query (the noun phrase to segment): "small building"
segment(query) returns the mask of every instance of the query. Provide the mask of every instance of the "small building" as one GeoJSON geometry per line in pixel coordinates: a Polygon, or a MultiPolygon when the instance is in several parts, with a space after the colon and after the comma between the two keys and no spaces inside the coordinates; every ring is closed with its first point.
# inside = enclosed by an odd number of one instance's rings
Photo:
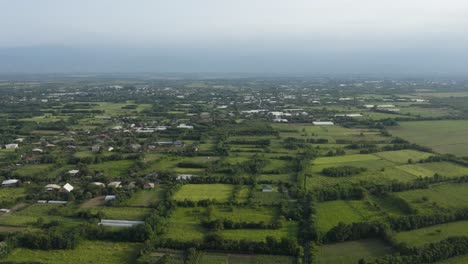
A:
{"type": "Polygon", "coordinates": [[[9,213],[10,211],[10,209],[2,208],[1,210],[0,208],[0,213],[9,213]]]}
{"type": "Polygon", "coordinates": [[[137,225],[144,224],[144,221],[138,221],[120,220],[114,220],[102,219],[98,225],[106,226],[111,227],[127,227],[127,228],[136,226],[137,225]]]}
{"type": "Polygon", "coordinates": [[[273,191],[273,187],[270,185],[265,185],[264,187],[263,185],[262,192],[272,192],[273,191]]]}
{"type": "Polygon", "coordinates": [[[70,193],[74,188],[73,186],[68,183],[67,183],[59,190],[62,192],[70,193]]]}
{"type": "Polygon", "coordinates": [[[18,144],[14,143],[10,144],[6,144],[5,147],[7,149],[16,149],[20,146],[18,144]]]}
{"type": "Polygon", "coordinates": [[[45,186],[46,191],[56,191],[61,189],[61,186],[56,184],[49,184],[45,186]]]}
{"type": "Polygon", "coordinates": [[[32,149],[32,152],[35,154],[42,154],[43,152],[43,150],[39,148],[36,148],[32,149]]]}
{"type": "Polygon", "coordinates": [[[334,124],[333,122],[329,121],[315,121],[314,120],[313,125],[320,126],[333,126],[334,124]]]}
{"type": "Polygon", "coordinates": [[[155,186],[155,184],[153,183],[145,183],[143,187],[145,189],[153,189],[155,186]]]}
{"type": "Polygon", "coordinates": [[[195,176],[191,174],[180,174],[178,175],[177,175],[176,179],[179,180],[189,180],[193,177],[195,176]]]}
{"type": "Polygon", "coordinates": [[[18,138],[14,140],[16,143],[22,143],[24,140],[24,138],[18,138]]]}
{"type": "Polygon", "coordinates": [[[46,203],[53,204],[66,204],[67,202],[68,201],[54,200],[50,200],[46,203]]]}
{"type": "Polygon", "coordinates": [[[68,173],[69,174],[73,176],[79,173],[79,170],[73,169],[74,170],[69,170],[68,173]]]}
{"type": "Polygon", "coordinates": [[[116,199],[116,196],[114,195],[106,195],[104,198],[105,201],[108,202],[106,201],[111,201],[116,199]]]}
{"type": "Polygon", "coordinates": [[[92,182],[91,185],[99,187],[105,187],[106,185],[104,183],[100,182],[92,182]]]}
{"type": "Polygon", "coordinates": [[[120,188],[121,186],[121,182],[117,181],[113,181],[115,182],[111,182],[106,186],[113,188],[120,188]]]}
{"type": "Polygon", "coordinates": [[[191,129],[195,128],[191,125],[181,124],[176,127],[178,128],[187,129],[191,129]]]}
{"type": "Polygon", "coordinates": [[[17,187],[19,185],[20,181],[17,179],[11,179],[7,180],[4,180],[2,183],[2,187],[17,187]]]}
{"type": "Polygon", "coordinates": [[[100,144],[96,144],[91,147],[92,152],[99,152],[101,148],[101,145],[100,144]]]}

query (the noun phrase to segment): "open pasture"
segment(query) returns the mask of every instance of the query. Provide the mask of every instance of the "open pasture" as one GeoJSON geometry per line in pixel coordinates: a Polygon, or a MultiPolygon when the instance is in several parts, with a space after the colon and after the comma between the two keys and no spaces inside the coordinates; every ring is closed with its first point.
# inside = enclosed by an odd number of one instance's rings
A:
{"type": "Polygon", "coordinates": [[[204,253],[201,258],[200,263],[209,264],[223,264],[227,263],[234,264],[291,264],[296,263],[294,258],[289,256],[256,255],[236,254],[209,253],[204,253]]]}
{"type": "Polygon", "coordinates": [[[229,230],[225,229],[221,233],[224,239],[239,240],[264,241],[269,236],[278,239],[285,238],[296,239],[299,230],[297,222],[284,222],[281,228],[277,229],[233,229],[229,230]]]}
{"type": "Polygon", "coordinates": [[[153,204],[162,200],[164,196],[164,189],[161,187],[156,187],[155,189],[145,190],[140,190],[133,194],[132,197],[125,203],[129,206],[143,207],[147,207],[153,204]]]}
{"type": "Polygon", "coordinates": [[[96,171],[104,173],[104,175],[112,177],[126,176],[128,173],[129,168],[135,163],[131,160],[119,160],[117,161],[108,161],[97,164],[92,164],[88,165],[88,169],[91,171],[96,171]]]}
{"type": "Polygon", "coordinates": [[[444,184],[431,186],[430,188],[426,189],[413,190],[396,193],[397,196],[405,200],[413,207],[419,211],[427,211],[431,212],[434,210],[440,210],[440,208],[455,209],[465,209],[468,202],[468,184],[464,183],[459,183],[457,184],[444,184]]]}
{"type": "Polygon", "coordinates": [[[362,257],[368,261],[384,255],[393,253],[391,247],[380,240],[374,239],[367,239],[365,240],[359,240],[326,245],[318,246],[316,254],[316,263],[321,264],[344,264],[357,263],[362,257]]]}
{"type": "Polygon", "coordinates": [[[26,195],[25,190],[24,188],[0,188],[0,206],[4,207],[8,207],[14,205],[14,204],[17,200],[18,199],[23,197],[26,195]]]}
{"type": "Polygon", "coordinates": [[[257,207],[253,208],[245,207],[213,207],[214,209],[211,214],[211,219],[219,219],[217,218],[223,219],[230,220],[234,222],[261,222],[270,223],[276,218],[278,213],[276,208],[266,207],[257,207]]]}
{"type": "Polygon", "coordinates": [[[150,209],[146,208],[124,207],[111,207],[104,206],[100,207],[96,207],[90,210],[95,213],[100,211],[104,213],[106,219],[121,220],[144,220],[145,217],[150,213],[150,209]]]}
{"type": "Polygon", "coordinates": [[[179,241],[189,241],[197,239],[203,239],[203,238],[207,231],[204,227],[201,226],[201,220],[204,215],[204,208],[186,208],[178,207],[172,214],[169,220],[167,231],[164,237],[173,239],[179,241]]]}
{"type": "Polygon", "coordinates": [[[389,151],[374,153],[374,155],[391,162],[399,164],[404,164],[408,163],[409,158],[410,159],[414,162],[416,162],[420,160],[425,159],[433,155],[433,154],[410,149],[404,149],[406,150],[390,151],[389,151]]]}
{"type": "Polygon", "coordinates": [[[458,221],[456,222],[452,222],[413,230],[397,233],[395,236],[395,238],[398,243],[405,243],[412,247],[420,247],[426,244],[437,242],[446,239],[450,237],[459,236],[468,236],[468,221],[458,221]]]}
{"type": "Polygon", "coordinates": [[[439,121],[426,121],[404,122],[400,122],[399,126],[389,128],[391,134],[417,144],[428,147],[440,153],[449,153],[461,156],[468,156],[468,139],[466,136],[468,133],[468,121],[462,120],[443,120],[439,121]]]}
{"type": "Polygon", "coordinates": [[[316,204],[316,227],[318,231],[324,233],[336,226],[341,222],[348,224],[372,220],[373,219],[377,219],[383,215],[382,211],[370,205],[367,201],[357,200],[338,200],[336,201],[330,201],[316,204]]]}
{"type": "Polygon", "coordinates": [[[185,201],[183,200],[197,201],[209,199],[214,199],[220,202],[227,202],[231,196],[233,191],[233,185],[223,184],[186,184],[181,187],[181,189],[174,194],[173,199],[177,201],[185,201]]]}
{"type": "Polygon", "coordinates": [[[141,245],[136,243],[109,242],[105,241],[82,241],[75,250],[35,250],[19,248],[15,249],[5,258],[1,261],[17,263],[29,263],[33,260],[38,263],[60,264],[65,262],[72,264],[85,264],[100,263],[104,264],[125,263],[135,263],[141,245]]]}

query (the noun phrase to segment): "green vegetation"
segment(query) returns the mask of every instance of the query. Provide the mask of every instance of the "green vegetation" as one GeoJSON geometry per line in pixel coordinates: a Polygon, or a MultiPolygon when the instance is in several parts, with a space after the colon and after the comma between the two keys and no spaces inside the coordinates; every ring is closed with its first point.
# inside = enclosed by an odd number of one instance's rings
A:
{"type": "Polygon", "coordinates": [[[390,246],[379,240],[369,239],[371,240],[362,240],[326,245],[317,247],[316,259],[316,263],[323,264],[340,264],[357,263],[360,259],[364,258],[368,260],[388,254],[392,253],[392,250],[390,246]]]}
{"type": "Polygon", "coordinates": [[[174,195],[174,200],[179,201],[189,200],[192,201],[197,201],[209,199],[214,199],[219,202],[227,202],[233,191],[233,186],[225,184],[186,184],[188,185],[183,185],[181,189],[174,195]]]}

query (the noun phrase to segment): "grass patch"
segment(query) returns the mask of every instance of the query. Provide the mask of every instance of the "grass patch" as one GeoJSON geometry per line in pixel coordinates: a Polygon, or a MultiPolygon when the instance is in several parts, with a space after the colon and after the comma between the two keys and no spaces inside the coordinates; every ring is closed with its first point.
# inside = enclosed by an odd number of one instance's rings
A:
{"type": "Polygon", "coordinates": [[[141,245],[136,243],[119,243],[99,241],[84,241],[79,244],[77,248],[73,250],[34,250],[18,248],[15,249],[1,261],[9,262],[28,263],[33,260],[41,263],[60,264],[65,262],[70,263],[82,264],[85,263],[107,263],[111,264],[116,263],[135,263],[141,245]]]}
{"type": "Polygon", "coordinates": [[[339,243],[327,245],[319,246],[317,249],[316,258],[316,263],[321,264],[342,264],[357,263],[362,257],[369,261],[381,256],[392,253],[391,247],[380,240],[372,239],[365,239],[367,240],[362,240],[339,243]]]}
{"type": "Polygon", "coordinates": [[[428,121],[406,122],[401,122],[399,126],[390,128],[390,132],[395,136],[397,136],[414,143],[432,148],[434,150],[441,153],[449,153],[461,156],[468,156],[468,140],[466,136],[468,133],[468,121],[460,120],[452,120],[448,121],[444,120],[442,121],[428,121]]]}
{"type": "Polygon", "coordinates": [[[232,185],[224,184],[187,184],[182,186],[180,190],[174,194],[173,199],[177,201],[182,201],[186,200],[197,201],[208,199],[215,199],[219,202],[227,202],[232,195],[233,187],[232,185]]]}
{"type": "Polygon", "coordinates": [[[341,222],[348,224],[359,222],[369,221],[378,218],[382,216],[382,212],[377,208],[370,205],[367,201],[355,200],[343,201],[345,200],[338,200],[334,201],[319,203],[316,206],[316,226],[319,231],[324,233],[328,231],[335,226],[336,226],[341,222]]]}
{"type": "Polygon", "coordinates": [[[437,225],[398,233],[394,236],[398,243],[406,243],[410,246],[415,247],[420,247],[426,244],[437,242],[454,236],[468,236],[468,221],[459,221],[455,222],[437,225]]]}

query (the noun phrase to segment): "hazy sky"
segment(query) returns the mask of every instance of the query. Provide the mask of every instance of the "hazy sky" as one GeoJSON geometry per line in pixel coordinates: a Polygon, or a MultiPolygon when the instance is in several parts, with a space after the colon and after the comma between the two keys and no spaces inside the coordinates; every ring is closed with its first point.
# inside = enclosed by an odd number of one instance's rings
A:
{"type": "Polygon", "coordinates": [[[0,0],[0,71],[34,71],[34,66],[38,69],[56,71],[114,71],[127,70],[136,71],[206,71],[309,72],[384,71],[446,72],[457,71],[461,73],[468,67],[468,1],[462,0],[191,0],[0,0]],[[94,64],[85,68],[86,63],[94,64]]]}

